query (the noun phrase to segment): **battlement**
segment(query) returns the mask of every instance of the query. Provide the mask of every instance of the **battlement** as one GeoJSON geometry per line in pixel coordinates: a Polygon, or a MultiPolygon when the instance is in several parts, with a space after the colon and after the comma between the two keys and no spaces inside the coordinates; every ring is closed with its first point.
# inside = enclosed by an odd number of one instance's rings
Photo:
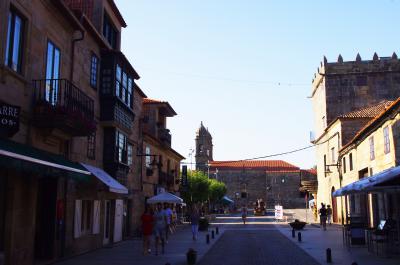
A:
{"type": "Polygon", "coordinates": [[[324,56],[323,60],[318,68],[312,80],[312,87],[313,93],[325,76],[344,75],[355,75],[376,73],[395,72],[400,72],[400,65],[399,60],[395,52],[389,57],[379,57],[375,52],[371,60],[362,60],[360,54],[357,54],[355,61],[344,61],[342,56],[339,54],[336,62],[328,62],[327,58],[324,56]]]}

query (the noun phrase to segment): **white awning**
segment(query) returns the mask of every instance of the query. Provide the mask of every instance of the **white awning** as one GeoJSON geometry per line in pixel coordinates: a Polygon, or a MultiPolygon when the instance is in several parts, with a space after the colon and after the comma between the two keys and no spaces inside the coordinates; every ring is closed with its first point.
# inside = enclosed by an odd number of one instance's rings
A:
{"type": "Polygon", "coordinates": [[[168,192],[164,192],[164,193],[159,194],[147,200],[147,203],[151,204],[162,203],[172,203],[181,204],[183,203],[183,199],[175,195],[168,192]]]}
{"type": "Polygon", "coordinates": [[[400,188],[398,185],[392,186],[394,185],[389,185],[385,186],[385,183],[391,181],[398,179],[400,180],[400,166],[396,167],[393,167],[366,178],[361,179],[355,182],[349,184],[333,192],[333,196],[337,197],[351,194],[360,193],[365,193],[377,191],[381,191],[387,189],[396,189],[400,188]]]}
{"type": "Polygon", "coordinates": [[[109,191],[111,192],[123,194],[128,194],[128,189],[117,181],[102,169],[89,165],[82,163],[80,164],[87,169],[89,171],[102,182],[109,187],[109,191]]]}

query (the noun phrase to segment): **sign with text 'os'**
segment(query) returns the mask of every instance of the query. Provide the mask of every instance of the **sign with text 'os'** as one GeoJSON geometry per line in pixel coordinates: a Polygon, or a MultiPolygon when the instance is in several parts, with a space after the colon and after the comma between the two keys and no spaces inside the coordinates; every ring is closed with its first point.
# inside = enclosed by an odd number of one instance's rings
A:
{"type": "Polygon", "coordinates": [[[11,105],[1,102],[0,103],[0,136],[3,137],[10,137],[17,133],[19,129],[19,127],[20,107],[11,105]]]}
{"type": "Polygon", "coordinates": [[[284,219],[283,218],[283,207],[280,205],[275,205],[275,219],[280,220],[284,219]]]}

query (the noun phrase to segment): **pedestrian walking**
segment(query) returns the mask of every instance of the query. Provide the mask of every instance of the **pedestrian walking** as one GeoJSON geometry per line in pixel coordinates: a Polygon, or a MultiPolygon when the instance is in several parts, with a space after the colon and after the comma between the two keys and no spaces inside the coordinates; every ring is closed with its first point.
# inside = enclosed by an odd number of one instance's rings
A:
{"type": "Polygon", "coordinates": [[[196,206],[194,206],[191,213],[190,218],[191,225],[192,231],[192,237],[194,241],[197,240],[198,234],[199,225],[200,215],[198,210],[196,206]]]}
{"type": "Polygon", "coordinates": [[[161,242],[162,252],[163,255],[164,251],[164,236],[166,225],[166,216],[161,203],[157,203],[157,208],[154,214],[154,220],[155,224],[154,228],[155,244],[155,248],[156,250],[155,255],[158,255],[158,247],[161,242]]]}
{"type": "Polygon", "coordinates": [[[143,238],[143,254],[146,255],[152,252],[150,247],[151,241],[151,236],[153,232],[153,226],[154,220],[151,209],[148,205],[145,210],[145,211],[141,217],[142,224],[143,238]]]}
{"type": "Polygon", "coordinates": [[[166,228],[165,226],[166,239],[165,237],[166,241],[164,242],[168,243],[169,234],[171,233],[171,227],[172,217],[173,213],[168,203],[165,203],[164,206],[164,212],[166,220],[166,228]]]}
{"type": "Polygon", "coordinates": [[[327,205],[327,221],[330,226],[332,223],[332,209],[330,205],[327,205]]]}
{"type": "Polygon", "coordinates": [[[246,224],[247,212],[247,208],[244,204],[241,210],[243,224],[246,224]]]}
{"type": "Polygon", "coordinates": [[[320,216],[320,220],[322,228],[325,230],[326,230],[327,213],[327,210],[324,204],[322,204],[322,206],[319,211],[320,216]]]}

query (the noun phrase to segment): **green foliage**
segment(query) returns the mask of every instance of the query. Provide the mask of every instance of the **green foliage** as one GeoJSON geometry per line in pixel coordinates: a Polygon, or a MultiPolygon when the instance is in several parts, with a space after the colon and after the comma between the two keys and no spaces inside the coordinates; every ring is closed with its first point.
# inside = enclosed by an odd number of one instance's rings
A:
{"type": "Polygon", "coordinates": [[[196,203],[200,203],[208,201],[215,202],[221,199],[226,193],[226,188],[225,184],[221,182],[214,179],[208,179],[207,175],[200,171],[188,171],[188,185],[187,190],[183,191],[182,194],[184,201],[190,204],[196,203]]]}

